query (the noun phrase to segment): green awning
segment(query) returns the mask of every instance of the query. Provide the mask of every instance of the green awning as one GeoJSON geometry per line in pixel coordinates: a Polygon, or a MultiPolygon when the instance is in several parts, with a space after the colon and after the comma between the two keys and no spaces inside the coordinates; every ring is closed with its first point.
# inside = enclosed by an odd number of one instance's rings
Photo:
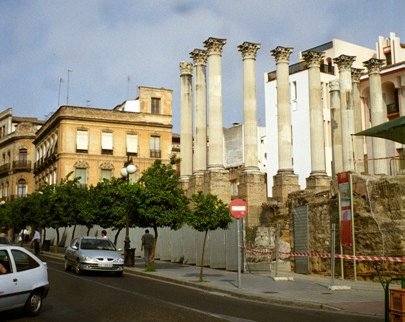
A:
{"type": "Polygon", "coordinates": [[[382,138],[387,139],[401,143],[405,145],[405,116],[402,116],[387,122],[378,125],[365,130],[354,134],[354,135],[359,136],[369,136],[382,138]]]}

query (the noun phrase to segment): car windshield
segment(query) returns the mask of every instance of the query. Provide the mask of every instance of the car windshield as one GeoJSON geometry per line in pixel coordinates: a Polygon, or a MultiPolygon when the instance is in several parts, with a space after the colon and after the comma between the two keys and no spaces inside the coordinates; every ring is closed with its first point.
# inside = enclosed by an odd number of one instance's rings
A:
{"type": "Polygon", "coordinates": [[[107,239],[83,239],[81,242],[81,249],[94,250],[115,250],[115,248],[113,244],[107,239]]]}

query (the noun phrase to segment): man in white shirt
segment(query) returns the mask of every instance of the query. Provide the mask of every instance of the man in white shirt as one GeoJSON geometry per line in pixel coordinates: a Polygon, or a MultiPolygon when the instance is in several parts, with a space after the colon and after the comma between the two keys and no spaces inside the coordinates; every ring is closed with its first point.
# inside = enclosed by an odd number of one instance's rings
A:
{"type": "Polygon", "coordinates": [[[40,233],[34,227],[34,235],[31,242],[31,247],[33,243],[34,245],[35,255],[39,255],[39,251],[40,239],[40,233]]]}

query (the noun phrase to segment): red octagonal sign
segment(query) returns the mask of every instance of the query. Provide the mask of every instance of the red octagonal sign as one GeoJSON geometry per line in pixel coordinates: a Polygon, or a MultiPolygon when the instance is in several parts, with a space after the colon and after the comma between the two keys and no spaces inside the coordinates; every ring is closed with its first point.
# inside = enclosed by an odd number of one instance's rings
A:
{"type": "Polygon", "coordinates": [[[234,218],[239,219],[244,218],[246,215],[248,210],[247,203],[242,199],[235,199],[231,201],[229,205],[229,209],[231,214],[234,218]]]}

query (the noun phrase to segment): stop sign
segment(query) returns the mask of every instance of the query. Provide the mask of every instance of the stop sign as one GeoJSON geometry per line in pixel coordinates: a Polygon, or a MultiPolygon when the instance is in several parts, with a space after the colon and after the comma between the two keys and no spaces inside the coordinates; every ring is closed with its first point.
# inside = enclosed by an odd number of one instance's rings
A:
{"type": "Polygon", "coordinates": [[[248,207],[247,208],[247,204],[244,200],[240,199],[233,199],[229,205],[229,209],[231,214],[234,218],[239,219],[244,218],[247,213],[248,207]]]}

